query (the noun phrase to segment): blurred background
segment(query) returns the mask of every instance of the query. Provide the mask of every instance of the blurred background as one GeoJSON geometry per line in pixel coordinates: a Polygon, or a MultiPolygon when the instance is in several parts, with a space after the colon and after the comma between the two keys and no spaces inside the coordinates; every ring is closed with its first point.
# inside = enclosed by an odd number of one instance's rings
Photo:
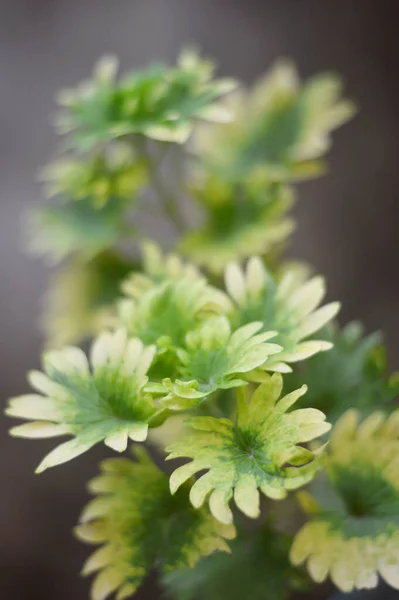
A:
{"type": "MultiPolygon", "coordinates": [[[[42,341],[36,323],[42,293],[50,272],[42,263],[26,257],[21,226],[21,214],[42,196],[36,177],[37,170],[50,159],[56,140],[50,124],[56,90],[86,77],[96,59],[106,51],[120,55],[123,68],[138,68],[155,59],[174,60],[182,44],[194,43],[219,63],[221,73],[251,82],[281,55],[294,58],[303,77],[321,70],[333,70],[343,74],[349,95],[357,100],[362,109],[356,119],[337,133],[329,159],[330,173],[324,178],[301,186],[296,215],[300,223],[289,253],[310,262],[328,278],[330,298],[343,300],[342,323],[359,317],[370,331],[382,328],[390,351],[392,367],[399,367],[399,235],[398,186],[399,92],[396,1],[378,0],[183,0],[0,0],[0,401],[3,406],[8,397],[26,391],[25,371],[38,366],[42,341]]],[[[32,471],[52,443],[13,441],[6,436],[9,423],[0,417],[0,600],[85,600],[89,584],[77,575],[89,550],[73,539],[71,530],[86,499],[85,482],[94,474],[102,450],[93,450],[82,459],[36,477],[32,471]]],[[[141,591],[137,598],[158,598],[149,585],[141,591]]],[[[385,592],[383,598],[399,598],[399,593],[385,592]]]]}

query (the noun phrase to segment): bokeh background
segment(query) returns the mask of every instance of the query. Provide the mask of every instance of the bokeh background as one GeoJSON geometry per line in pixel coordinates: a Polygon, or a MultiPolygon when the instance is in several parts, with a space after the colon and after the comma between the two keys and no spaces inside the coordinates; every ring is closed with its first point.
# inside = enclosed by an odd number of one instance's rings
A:
{"type": "MultiPolygon", "coordinates": [[[[324,69],[342,73],[349,93],[362,107],[358,117],[335,135],[335,144],[330,156],[330,172],[326,177],[302,186],[296,212],[299,224],[290,253],[313,263],[316,270],[328,275],[330,298],[343,300],[342,322],[359,317],[370,331],[381,327],[390,350],[392,366],[399,366],[399,210],[398,205],[399,91],[396,4],[394,0],[97,0],[0,0],[0,403],[26,389],[25,371],[38,366],[42,340],[36,324],[40,298],[50,272],[41,262],[26,257],[20,216],[42,196],[35,174],[55,149],[55,138],[49,121],[54,111],[53,97],[57,89],[86,77],[98,56],[109,51],[119,54],[124,68],[139,67],[154,59],[174,60],[182,44],[194,43],[219,62],[221,73],[239,77],[249,84],[280,55],[294,57],[304,77],[324,69]]],[[[88,596],[88,583],[77,576],[88,550],[72,538],[71,530],[86,499],[85,482],[95,471],[102,450],[94,450],[80,460],[36,477],[32,471],[51,443],[13,441],[6,436],[8,424],[2,416],[0,422],[0,600],[85,600],[88,596]]],[[[157,598],[150,584],[140,592],[139,598],[157,598]]],[[[399,594],[384,592],[384,598],[399,598],[399,594]]]]}

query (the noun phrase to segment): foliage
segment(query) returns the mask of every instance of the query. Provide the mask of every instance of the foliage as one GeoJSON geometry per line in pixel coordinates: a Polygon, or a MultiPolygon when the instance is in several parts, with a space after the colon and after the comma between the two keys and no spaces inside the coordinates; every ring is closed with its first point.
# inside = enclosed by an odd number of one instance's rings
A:
{"type": "Polygon", "coordinates": [[[90,260],[98,254],[115,246],[117,242],[124,238],[126,233],[124,222],[123,206],[120,200],[113,198],[103,208],[97,209],[90,203],[56,203],[42,207],[30,215],[30,248],[33,253],[39,255],[47,255],[51,262],[57,263],[72,254],[81,253],[86,260],[90,260]]]}
{"type": "Polygon", "coordinates": [[[59,96],[59,101],[64,109],[58,117],[58,127],[60,132],[69,136],[71,145],[85,151],[100,143],[131,134],[143,134],[152,139],[183,143],[191,133],[195,118],[226,121],[229,117],[227,110],[218,102],[221,95],[235,88],[234,80],[212,80],[214,68],[212,62],[201,60],[195,52],[190,50],[182,53],[176,68],[169,68],[163,65],[157,65],[115,81],[118,64],[114,57],[104,57],[95,68],[92,80],[84,82],[75,89],[64,90],[59,96]]]}
{"type": "Polygon", "coordinates": [[[200,158],[224,179],[241,182],[252,178],[265,184],[312,176],[319,173],[323,166],[317,161],[330,146],[330,133],[354,115],[354,104],[341,98],[341,82],[336,76],[328,74],[316,76],[301,86],[298,75],[293,64],[287,61],[280,61],[249,91],[242,91],[228,101],[235,117],[229,126],[205,128],[197,138],[200,158]]]}
{"type": "Polygon", "coordinates": [[[194,197],[206,211],[207,215],[204,225],[199,229],[186,235],[182,240],[179,247],[182,253],[187,255],[196,263],[204,266],[211,272],[219,274],[230,261],[249,257],[254,254],[268,254],[284,243],[294,227],[293,220],[285,215],[293,203],[293,193],[289,188],[278,185],[270,188],[248,186],[237,192],[233,186],[219,182],[212,177],[202,185],[193,189],[194,197]]]}
{"type": "Polygon", "coordinates": [[[47,184],[47,192],[49,196],[59,196],[76,201],[91,201],[95,208],[102,209],[111,199],[130,200],[136,196],[137,192],[144,184],[146,180],[146,171],[142,161],[138,160],[128,145],[114,143],[101,153],[94,155],[87,164],[76,158],[67,158],[61,159],[47,166],[42,173],[42,177],[47,184]]]}
{"type": "Polygon", "coordinates": [[[182,569],[166,574],[163,578],[163,582],[171,597],[177,600],[241,600],[246,597],[255,600],[264,600],[266,589],[268,600],[286,600],[292,590],[302,590],[306,588],[306,580],[303,573],[288,563],[288,554],[291,542],[289,536],[273,530],[270,526],[266,525],[255,532],[247,532],[242,526],[238,531],[237,538],[230,543],[231,555],[220,552],[200,560],[194,569],[182,569]]]}
{"type": "Polygon", "coordinates": [[[155,346],[146,346],[137,338],[128,339],[124,329],[113,333],[103,332],[92,345],[89,362],[83,351],[75,347],[67,347],[45,353],[43,362],[44,372],[32,371],[29,376],[30,383],[40,394],[26,395],[11,399],[7,411],[7,415],[33,421],[13,428],[10,434],[21,437],[36,438],[72,435],[73,439],[58,446],[42,461],[37,470],[39,472],[56,465],[70,460],[83,453],[102,440],[110,447],[120,452],[126,449],[129,438],[136,441],[145,441],[149,425],[157,410],[151,399],[143,390],[148,379],[146,374],[155,354],[155,346]]]}
{"type": "Polygon", "coordinates": [[[87,561],[82,572],[86,575],[100,571],[93,582],[92,595],[93,600],[103,600],[115,591],[118,600],[131,596],[144,578],[154,567],[166,574],[178,569],[194,567],[200,558],[216,551],[230,552],[226,540],[235,536],[234,527],[221,524],[213,518],[206,509],[194,510],[188,501],[186,488],[172,498],[169,492],[167,476],[157,468],[142,448],[135,448],[137,463],[127,459],[110,459],[103,462],[101,475],[90,482],[90,488],[98,497],[87,505],[81,517],[81,523],[76,529],[77,536],[85,542],[102,545],[87,561]]]}
{"type": "Polygon", "coordinates": [[[156,343],[162,347],[172,345],[178,347],[183,345],[186,334],[200,323],[202,313],[214,310],[213,301],[216,297],[213,290],[202,276],[194,277],[184,276],[175,280],[167,278],[165,281],[153,286],[136,299],[130,299],[120,302],[120,320],[132,334],[137,335],[148,343],[156,343]]]}
{"type": "Polygon", "coordinates": [[[273,255],[282,248],[293,228],[293,222],[286,214],[293,202],[292,190],[285,185],[290,181],[313,177],[323,172],[324,166],[319,158],[329,149],[331,132],[354,114],[354,104],[341,98],[341,83],[336,76],[326,74],[313,78],[302,86],[292,63],[281,61],[249,91],[240,90],[234,95],[227,97],[226,104],[234,116],[230,124],[199,127],[194,140],[194,151],[198,159],[197,179],[192,186],[195,198],[205,213],[205,222],[203,227],[183,238],[180,249],[195,261],[219,274],[231,260],[239,260],[258,254],[273,255]]]}
{"type": "Polygon", "coordinates": [[[123,282],[122,289],[124,293],[134,299],[139,299],[147,291],[155,286],[169,280],[176,280],[187,277],[198,278],[200,274],[199,270],[192,264],[184,262],[177,253],[169,253],[164,256],[160,247],[150,240],[145,240],[141,243],[142,267],[142,271],[132,272],[128,278],[123,282]]]}
{"type": "Polygon", "coordinates": [[[172,494],[194,474],[204,470],[209,471],[200,477],[191,489],[190,500],[195,507],[202,506],[208,495],[211,513],[224,524],[232,522],[233,516],[228,504],[234,493],[234,500],[239,509],[253,519],[259,516],[259,489],[268,497],[275,499],[285,498],[287,490],[295,489],[309,482],[319,466],[317,455],[299,445],[321,436],[330,429],[330,425],[324,422],[324,414],[315,409],[289,410],[300,396],[306,392],[306,386],[279,400],[282,387],[282,378],[280,374],[276,374],[258,388],[248,403],[243,390],[239,393],[236,422],[210,417],[195,417],[189,422],[195,432],[170,446],[168,458],[190,457],[192,461],[174,471],[171,477],[171,488],[172,494]]]}
{"type": "Polygon", "coordinates": [[[284,379],[287,391],[297,388],[304,380],[309,386],[309,391],[300,403],[304,406],[316,407],[323,411],[331,421],[335,422],[348,409],[355,408],[365,417],[376,408],[390,411],[393,406],[392,402],[399,394],[399,379],[397,371],[387,377],[387,356],[380,335],[376,333],[363,337],[363,328],[359,323],[353,322],[340,330],[337,326],[332,326],[324,332],[327,338],[334,346],[329,352],[319,354],[302,363],[298,369],[284,379]]]}
{"type": "Polygon", "coordinates": [[[360,424],[357,412],[351,409],[339,420],[332,437],[330,449],[326,462],[326,473],[332,489],[320,506],[307,499],[306,504],[312,507],[313,516],[297,535],[291,551],[291,559],[294,564],[299,564],[306,560],[309,572],[315,581],[321,582],[330,574],[335,585],[344,591],[376,587],[379,573],[391,587],[399,589],[399,480],[398,476],[399,426],[399,411],[394,411],[386,421],[382,412],[375,412],[360,424]]]}
{"type": "Polygon", "coordinates": [[[286,269],[280,281],[267,270],[259,258],[253,256],[248,262],[245,272],[238,264],[232,263],[226,268],[225,279],[227,291],[234,304],[230,317],[232,324],[236,326],[255,321],[261,321],[265,330],[275,330],[278,334],[274,340],[282,346],[282,352],[275,357],[274,363],[269,363],[268,368],[283,372],[288,372],[292,369],[286,364],[304,360],[321,351],[329,350],[333,345],[328,341],[307,339],[319,330],[337,314],[340,305],[336,301],[319,308],[318,307],[325,294],[325,284],[322,278],[316,277],[304,282],[302,270],[293,267],[286,269]]]}
{"type": "Polygon", "coordinates": [[[179,349],[178,356],[181,362],[180,371],[184,379],[178,379],[172,386],[169,379],[164,380],[163,384],[170,393],[163,398],[163,404],[175,409],[188,408],[198,403],[198,399],[202,398],[219,389],[224,390],[246,384],[245,376],[251,378],[252,371],[266,364],[270,355],[280,352],[281,347],[275,344],[266,342],[274,333],[257,333],[261,327],[262,323],[252,323],[238,329],[232,334],[227,317],[221,316],[208,319],[195,330],[187,334],[185,348],[179,349]]]}
{"type": "Polygon", "coordinates": [[[87,562],[83,573],[98,572],[92,588],[93,600],[103,600],[113,594],[120,600],[133,594],[147,574],[156,569],[166,591],[178,600],[243,598],[284,600],[308,579],[300,564],[305,563],[314,582],[330,578],[342,590],[376,586],[379,574],[391,585],[399,589],[399,490],[398,485],[399,415],[393,404],[399,389],[397,372],[389,376],[385,351],[377,335],[362,337],[362,329],[352,324],[342,329],[333,323],[340,306],[335,301],[320,306],[327,290],[323,279],[297,263],[281,258],[295,225],[292,215],[296,181],[322,174],[333,131],[353,114],[353,103],[343,98],[339,78],[326,73],[301,83],[292,63],[281,61],[250,90],[234,90],[235,81],[215,78],[214,65],[190,50],[182,53],[175,68],[160,64],[116,78],[117,61],[108,57],[99,62],[92,79],[61,93],[57,127],[62,136],[61,153],[42,173],[48,201],[31,212],[30,248],[61,267],[52,277],[41,320],[48,348],[43,357],[43,371],[32,371],[28,377],[36,392],[11,399],[5,413],[28,422],[10,429],[13,436],[32,438],[71,437],[46,455],[37,472],[75,458],[100,442],[122,453],[130,440],[154,444],[157,468],[139,444],[135,445],[136,462],[123,458],[106,460],[89,488],[98,496],[89,504],[76,531],[79,538],[101,546],[87,562]],[[163,230],[146,231],[144,211],[163,216],[174,228],[166,254],[155,241],[163,230]],[[309,484],[309,490],[295,492],[310,518],[301,530],[294,496],[287,493],[309,484]],[[95,337],[88,355],[74,344],[95,337]],[[227,543],[235,534],[233,521],[240,523],[238,540],[227,543]],[[328,446],[329,422],[336,423],[328,446]],[[166,456],[183,462],[162,464],[166,456]]]}
{"type": "Polygon", "coordinates": [[[120,286],[124,279],[134,266],[133,262],[124,258],[113,252],[108,251],[99,254],[89,261],[84,260],[80,257],[76,257],[57,271],[51,279],[49,287],[44,298],[41,323],[49,347],[60,347],[66,344],[75,343],[85,338],[96,335],[106,328],[111,326],[114,321],[117,313],[114,304],[120,295],[120,286]]]}

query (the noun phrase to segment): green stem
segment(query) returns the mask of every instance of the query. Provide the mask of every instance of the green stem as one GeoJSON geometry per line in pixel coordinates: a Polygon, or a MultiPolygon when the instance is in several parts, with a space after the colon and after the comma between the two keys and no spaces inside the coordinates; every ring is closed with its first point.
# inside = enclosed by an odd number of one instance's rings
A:
{"type": "Polygon", "coordinates": [[[180,212],[178,204],[175,197],[167,188],[160,175],[160,164],[157,164],[152,156],[148,151],[146,145],[146,140],[142,139],[138,145],[142,156],[144,160],[148,170],[151,185],[156,192],[158,196],[165,214],[174,225],[179,234],[186,230],[186,225],[180,212]]]}

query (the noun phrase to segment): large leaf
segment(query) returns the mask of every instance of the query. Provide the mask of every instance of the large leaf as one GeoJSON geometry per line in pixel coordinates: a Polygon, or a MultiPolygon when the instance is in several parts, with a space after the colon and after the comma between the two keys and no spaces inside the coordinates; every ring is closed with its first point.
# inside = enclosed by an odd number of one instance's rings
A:
{"type": "Polygon", "coordinates": [[[286,600],[294,589],[305,589],[306,581],[303,573],[289,564],[288,555],[291,542],[289,536],[272,530],[269,526],[264,526],[257,531],[239,531],[237,538],[231,542],[231,554],[219,552],[200,560],[194,568],[175,571],[167,574],[163,578],[163,583],[172,600],[242,600],[246,598],[253,600],[286,600]]]}
{"type": "Polygon", "coordinates": [[[29,378],[32,385],[40,394],[30,394],[11,399],[6,414],[13,417],[26,419],[32,422],[11,429],[10,433],[18,437],[37,438],[70,435],[74,438],[58,446],[46,456],[39,466],[37,472],[70,460],[80,455],[102,440],[110,447],[120,452],[126,449],[129,438],[136,441],[142,441],[146,439],[151,419],[157,413],[151,397],[144,393],[143,389],[148,380],[146,374],[155,354],[155,346],[144,347],[138,338],[129,339],[124,329],[113,333],[103,333],[94,342],[91,350],[90,363],[81,349],[72,347],[51,351],[44,355],[44,373],[37,371],[31,372],[29,378]]]}
{"type": "Polygon", "coordinates": [[[75,529],[77,534],[84,542],[102,545],[87,561],[82,573],[89,574],[98,571],[92,589],[92,600],[103,600],[115,592],[117,600],[121,600],[133,594],[143,579],[154,568],[158,568],[165,575],[178,569],[193,568],[199,559],[216,551],[228,552],[229,548],[225,540],[234,537],[234,527],[221,524],[212,517],[206,509],[196,510],[188,502],[187,486],[174,497],[170,495],[167,475],[158,470],[141,447],[136,449],[137,463],[127,459],[113,459],[102,462],[102,474],[90,483],[91,491],[99,496],[87,506],[81,518],[82,524],[75,529]]]}
{"type": "Polygon", "coordinates": [[[340,330],[337,326],[325,330],[324,337],[333,344],[333,348],[325,353],[321,353],[300,364],[292,374],[287,375],[284,381],[287,390],[296,389],[303,381],[309,385],[309,392],[301,401],[302,406],[316,407],[323,411],[333,423],[349,408],[356,408],[364,417],[376,409],[391,410],[394,406],[393,401],[399,394],[399,377],[397,372],[387,376],[388,363],[385,349],[382,344],[381,337],[378,333],[362,337],[363,329],[360,324],[353,322],[340,330]]]}
{"type": "Polygon", "coordinates": [[[189,497],[194,506],[202,506],[209,495],[210,508],[215,517],[226,523],[232,522],[233,515],[228,505],[234,491],[234,500],[239,509],[253,519],[259,515],[259,489],[267,496],[274,499],[284,498],[289,490],[295,489],[310,481],[319,466],[318,456],[301,445],[322,435],[331,428],[322,412],[314,409],[288,411],[306,391],[306,386],[280,399],[283,378],[277,372],[268,382],[259,386],[250,400],[246,401],[243,387],[239,391],[236,422],[210,417],[194,417],[189,422],[193,430],[192,434],[173,444],[167,449],[170,453],[169,458],[191,457],[192,461],[176,469],[171,477],[170,485],[173,493],[195,473],[206,471],[193,486],[189,497]]]}
{"type": "Polygon", "coordinates": [[[196,149],[206,168],[214,172],[222,179],[241,183],[252,178],[262,180],[264,184],[311,177],[320,173],[323,169],[318,159],[326,153],[330,146],[331,132],[352,117],[355,111],[353,103],[340,97],[342,85],[338,77],[328,74],[317,75],[301,85],[296,70],[291,63],[281,61],[255,85],[253,90],[236,95],[228,104],[236,117],[229,125],[205,127],[198,132],[196,149]]]}
{"type": "Polygon", "coordinates": [[[93,79],[82,84],[75,89],[66,90],[60,94],[60,102],[64,108],[58,119],[58,127],[60,132],[68,135],[70,145],[82,150],[86,150],[111,139],[132,134],[141,134],[157,140],[183,143],[191,133],[196,118],[224,121],[230,117],[227,108],[220,106],[219,97],[237,86],[232,80],[213,80],[213,64],[200,59],[193,51],[183,52],[176,67],[171,69],[163,65],[156,65],[135,73],[126,75],[119,81],[115,81],[117,63],[115,59],[107,57],[100,62],[95,70],[93,79]]]}
{"type": "Polygon", "coordinates": [[[399,588],[399,411],[395,411],[386,420],[383,413],[375,412],[359,424],[359,414],[351,409],[342,417],[335,427],[326,461],[328,484],[314,490],[314,498],[305,495],[302,499],[305,507],[311,514],[311,519],[296,536],[291,552],[291,559],[295,566],[306,561],[308,570],[313,579],[318,582],[324,581],[329,575],[334,583],[343,591],[348,592],[354,589],[372,588],[377,586],[379,574],[391,587],[399,588]]]}

